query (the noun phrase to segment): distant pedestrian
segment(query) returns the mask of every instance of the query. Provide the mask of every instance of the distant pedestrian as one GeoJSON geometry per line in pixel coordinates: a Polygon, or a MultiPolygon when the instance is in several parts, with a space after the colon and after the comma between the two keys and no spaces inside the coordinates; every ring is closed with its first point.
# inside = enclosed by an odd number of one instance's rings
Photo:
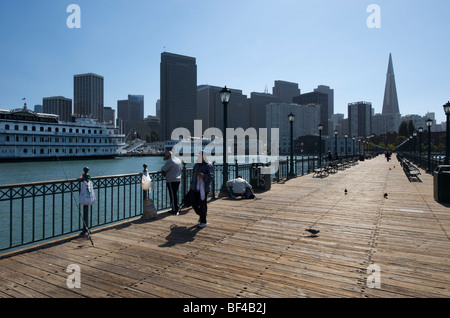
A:
{"type": "Polygon", "coordinates": [[[178,191],[181,179],[182,165],[181,160],[173,155],[171,151],[166,151],[164,159],[166,162],[161,170],[165,176],[166,180],[166,185],[169,193],[171,204],[171,213],[178,214],[180,207],[178,203],[178,191]]]}
{"type": "Polygon", "coordinates": [[[213,165],[207,161],[206,156],[203,151],[199,154],[197,162],[193,168],[193,176],[191,180],[190,188],[192,195],[192,205],[195,212],[199,217],[198,227],[202,228],[206,226],[207,222],[207,196],[211,189],[211,182],[214,182],[215,177],[215,173],[213,165]]]}
{"type": "Polygon", "coordinates": [[[332,151],[328,151],[328,156],[327,154],[328,161],[332,161],[333,159],[331,152],[332,151]]]}

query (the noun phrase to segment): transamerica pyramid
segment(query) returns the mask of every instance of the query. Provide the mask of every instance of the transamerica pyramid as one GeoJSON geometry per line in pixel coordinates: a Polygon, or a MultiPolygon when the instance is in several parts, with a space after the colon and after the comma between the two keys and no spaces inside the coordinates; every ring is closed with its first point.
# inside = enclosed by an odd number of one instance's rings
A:
{"type": "Polygon", "coordinates": [[[390,53],[389,57],[389,61],[387,75],[383,105],[382,113],[383,115],[394,114],[400,114],[397,93],[393,65],[392,60],[392,56],[390,53]]]}

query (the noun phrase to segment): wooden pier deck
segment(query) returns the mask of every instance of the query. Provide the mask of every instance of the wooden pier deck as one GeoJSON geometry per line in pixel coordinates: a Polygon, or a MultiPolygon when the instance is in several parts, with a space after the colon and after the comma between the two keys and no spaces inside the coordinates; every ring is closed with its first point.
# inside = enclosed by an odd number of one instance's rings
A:
{"type": "Polygon", "coordinates": [[[79,237],[60,243],[0,259],[0,297],[51,298],[93,297],[98,298],[149,298],[153,297],[174,298],[249,298],[346,297],[355,298],[378,297],[414,297],[421,298],[450,297],[450,207],[436,202],[433,197],[433,178],[422,171],[421,182],[409,182],[395,157],[388,164],[383,155],[323,178],[313,178],[312,174],[273,185],[270,191],[258,194],[259,200],[219,199],[209,203],[208,226],[202,229],[196,227],[198,217],[191,209],[178,216],[161,213],[155,221],[136,220],[93,233],[94,248],[88,240],[79,237]],[[72,263],[80,266],[81,288],[67,288],[67,279],[70,274],[67,269],[72,263]],[[375,264],[380,269],[373,283],[380,282],[379,286],[368,285],[368,266],[375,264]],[[304,230],[311,227],[321,230],[317,237],[312,237],[304,230]]]}

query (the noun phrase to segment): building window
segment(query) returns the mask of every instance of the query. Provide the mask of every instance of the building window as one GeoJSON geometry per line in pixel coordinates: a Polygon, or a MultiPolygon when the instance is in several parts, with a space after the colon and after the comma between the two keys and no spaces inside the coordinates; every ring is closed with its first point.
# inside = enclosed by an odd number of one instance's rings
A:
{"type": "Polygon", "coordinates": [[[7,124],[6,126],[5,124],[5,130],[9,130],[10,128],[11,127],[7,124]]]}
{"type": "Polygon", "coordinates": [[[14,130],[19,130],[19,126],[17,125],[15,125],[14,128],[14,130]]]}

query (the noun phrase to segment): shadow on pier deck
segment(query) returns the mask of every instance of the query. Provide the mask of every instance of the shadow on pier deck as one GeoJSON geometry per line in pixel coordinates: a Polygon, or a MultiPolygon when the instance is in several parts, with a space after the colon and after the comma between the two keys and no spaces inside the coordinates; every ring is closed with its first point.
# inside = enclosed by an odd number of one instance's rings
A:
{"type": "Polygon", "coordinates": [[[178,216],[162,214],[158,220],[146,222],[138,220],[95,232],[93,236],[95,247],[82,237],[0,259],[0,297],[158,297],[243,298],[352,297],[450,297],[450,208],[434,201],[432,177],[422,171],[421,182],[409,182],[396,158],[389,163],[381,156],[323,178],[313,178],[312,174],[290,180],[282,184],[273,184],[270,191],[257,195],[261,200],[219,199],[209,203],[208,226],[202,229],[196,227],[198,216],[191,210],[178,216]],[[67,287],[68,267],[72,263],[78,265],[81,272],[81,289],[67,287]],[[313,237],[304,229],[312,227],[321,231],[317,237],[313,237]]]}

